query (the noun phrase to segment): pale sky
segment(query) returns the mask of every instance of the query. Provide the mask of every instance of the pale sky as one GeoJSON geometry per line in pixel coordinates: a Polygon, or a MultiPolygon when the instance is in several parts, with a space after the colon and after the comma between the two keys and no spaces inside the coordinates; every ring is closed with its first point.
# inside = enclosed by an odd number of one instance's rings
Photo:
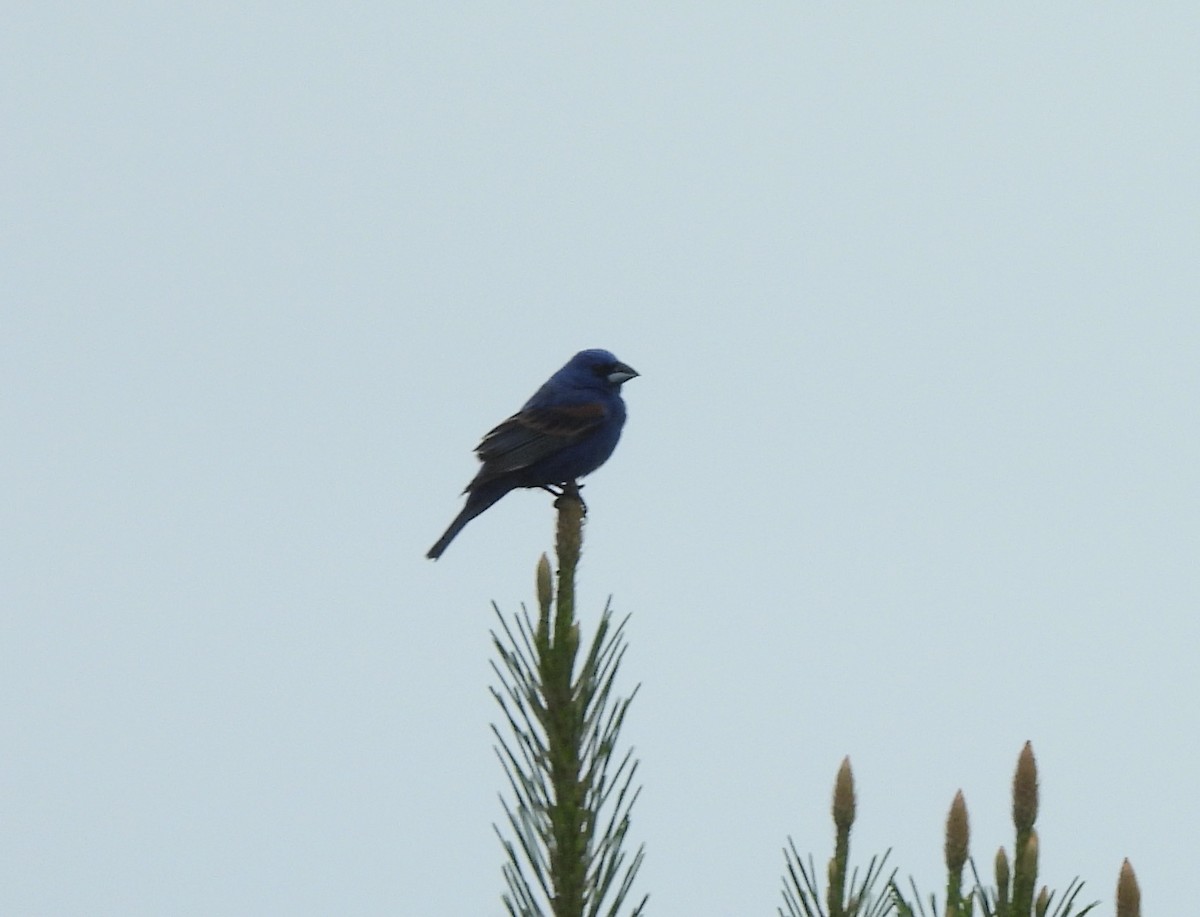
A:
{"type": "Polygon", "coordinates": [[[891,849],[899,875],[943,896],[942,825],[956,789],[965,791],[977,861],[1012,843],[1009,788],[1019,748],[1031,739],[1040,765],[1042,880],[1060,889],[1076,874],[1108,915],[1121,859],[1132,859],[1149,912],[1184,913],[1192,906],[1200,796],[1200,432],[1200,8],[1194,4],[812,5],[101,4],[13,6],[0,39],[3,332],[0,336],[0,489],[4,511],[0,616],[0,913],[15,915],[500,915],[503,774],[492,750],[491,600],[510,613],[532,602],[536,558],[552,544],[549,495],[517,492],[471,524],[437,564],[423,554],[458,509],[477,441],[579,348],[606,347],[643,374],[625,387],[630,420],[614,458],[592,477],[579,605],[589,633],[607,597],[631,618],[622,685],[642,685],[626,726],[644,785],[629,838],[648,847],[638,888],[659,917],[776,913],[788,835],[822,865],[831,853],[830,791],[840,758],[850,755],[860,790],[854,861],[891,849]]]}

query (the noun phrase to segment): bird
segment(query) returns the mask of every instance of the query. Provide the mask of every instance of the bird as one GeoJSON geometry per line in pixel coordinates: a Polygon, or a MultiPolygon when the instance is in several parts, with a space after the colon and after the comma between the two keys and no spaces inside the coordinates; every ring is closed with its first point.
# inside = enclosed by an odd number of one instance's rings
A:
{"type": "Polygon", "coordinates": [[[463,492],[467,497],[464,507],[426,556],[436,560],[466,525],[514,489],[566,487],[600,467],[613,454],[626,419],[626,409],[621,394],[621,385],[640,374],[605,349],[581,350],[547,380],[517,412],[485,434],[475,451],[482,466],[463,492]]]}

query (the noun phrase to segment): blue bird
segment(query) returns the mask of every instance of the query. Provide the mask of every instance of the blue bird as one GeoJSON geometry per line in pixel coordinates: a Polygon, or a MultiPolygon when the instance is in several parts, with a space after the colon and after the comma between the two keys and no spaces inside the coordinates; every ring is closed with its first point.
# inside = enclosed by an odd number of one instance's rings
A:
{"type": "Polygon", "coordinates": [[[518,412],[487,433],[475,450],[483,466],[464,491],[468,496],[464,507],[426,556],[436,560],[466,524],[515,488],[545,488],[567,485],[599,468],[614,451],[626,418],[626,408],[620,394],[621,385],[640,374],[604,349],[590,349],[579,352],[541,387],[518,412]]]}

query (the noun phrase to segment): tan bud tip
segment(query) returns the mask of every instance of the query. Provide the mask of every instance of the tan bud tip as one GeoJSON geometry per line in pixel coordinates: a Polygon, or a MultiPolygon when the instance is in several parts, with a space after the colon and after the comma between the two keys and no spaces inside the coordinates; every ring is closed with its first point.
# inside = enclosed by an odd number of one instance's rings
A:
{"type": "Polygon", "coordinates": [[[1027,741],[1020,754],[1013,782],[1013,821],[1019,832],[1031,830],[1036,820],[1038,807],[1038,783],[1036,762],[1033,753],[1031,743],[1027,741]]]}
{"type": "Polygon", "coordinates": [[[1021,861],[1019,865],[1019,872],[1027,877],[1036,877],[1038,866],[1039,844],[1038,836],[1036,831],[1031,831],[1021,856],[1021,861]]]}
{"type": "Polygon", "coordinates": [[[1045,917],[1049,905],[1050,895],[1047,887],[1043,886],[1040,891],[1035,902],[1035,913],[1036,917],[1045,917]]]}
{"type": "Polygon", "coordinates": [[[553,598],[553,592],[551,568],[547,555],[543,553],[538,561],[536,573],[536,586],[539,605],[543,610],[548,610],[553,598]]]}
{"type": "Polygon", "coordinates": [[[1117,889],[1117,904],[1116,913],[1117,917],[1140,917],[1140,891],[1134,870],[1127,857],[1123,862],[1120,872],[1117,889]]]}
{"type": "Polygon", "coordinates": [[[953,799],[946,822],[945,845],[945,859],[947,867],[953,873],[961,872],[969,855],[969,824],[966,804],[961,789],[953,799]]]}
{"type": "Polygon", "coordinates": [[[573,622],[567,634],[567,643],[569,651],[573,657],[578,650],[580,639],[580,629],[577,622],[573,622]]]}
{"type": "Polygon", "coordinates": [[[1000,891],[1005,891],[1009,888],[1010,876],[1010,866],[1007,854],[1003,846],[1001,846],[996,854],[995,863],[995,875],[997,887],[1000,891]]]}
{"type": "Polygon", "coordinates": [[[848,830],[855,820],[856,802],[853,776],[848,756],[843,759],[839,768],[835,782],[832,810],[833,818],[836,826],[842,830],[848,830]]]}
{"type": "Polygon", "coordinates": [[[556,546],[560,567],[572,571],[578,562],[582,543],[583,506],[576,487],[572,492],[566,492],[555,501],[558,512],[556,531],[556,546]]]}

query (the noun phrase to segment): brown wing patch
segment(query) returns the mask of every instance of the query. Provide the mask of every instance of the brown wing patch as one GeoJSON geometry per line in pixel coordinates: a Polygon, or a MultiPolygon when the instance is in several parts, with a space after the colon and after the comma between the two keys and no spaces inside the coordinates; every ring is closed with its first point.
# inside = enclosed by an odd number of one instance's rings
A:
{"type": "Polygon", "coordinates": [[[606,413],[605,407],[599,402],[590,402],[585,404],[557,407],[550,409],[543,409],[557,413],[577,417],[587,417],[594,418],[603,417],[606,413]]]}
{"type": "Polygon", "coordinates": [[[574,437],[586,432],[604,419],[606,412],[602,404],[596,403],[550,408],[530,409],[515,415],[511,420],[533,432],[556,437],[574,437]]]}
{"type": "Polygon", "coordinates": [[[600,402],[561,407],[527,409],[509,418],[487,434],[475,450],[485,465],[477,479],[484,479],[531,464],[585,435],[604,420],[608,413],[600,402]]]}

